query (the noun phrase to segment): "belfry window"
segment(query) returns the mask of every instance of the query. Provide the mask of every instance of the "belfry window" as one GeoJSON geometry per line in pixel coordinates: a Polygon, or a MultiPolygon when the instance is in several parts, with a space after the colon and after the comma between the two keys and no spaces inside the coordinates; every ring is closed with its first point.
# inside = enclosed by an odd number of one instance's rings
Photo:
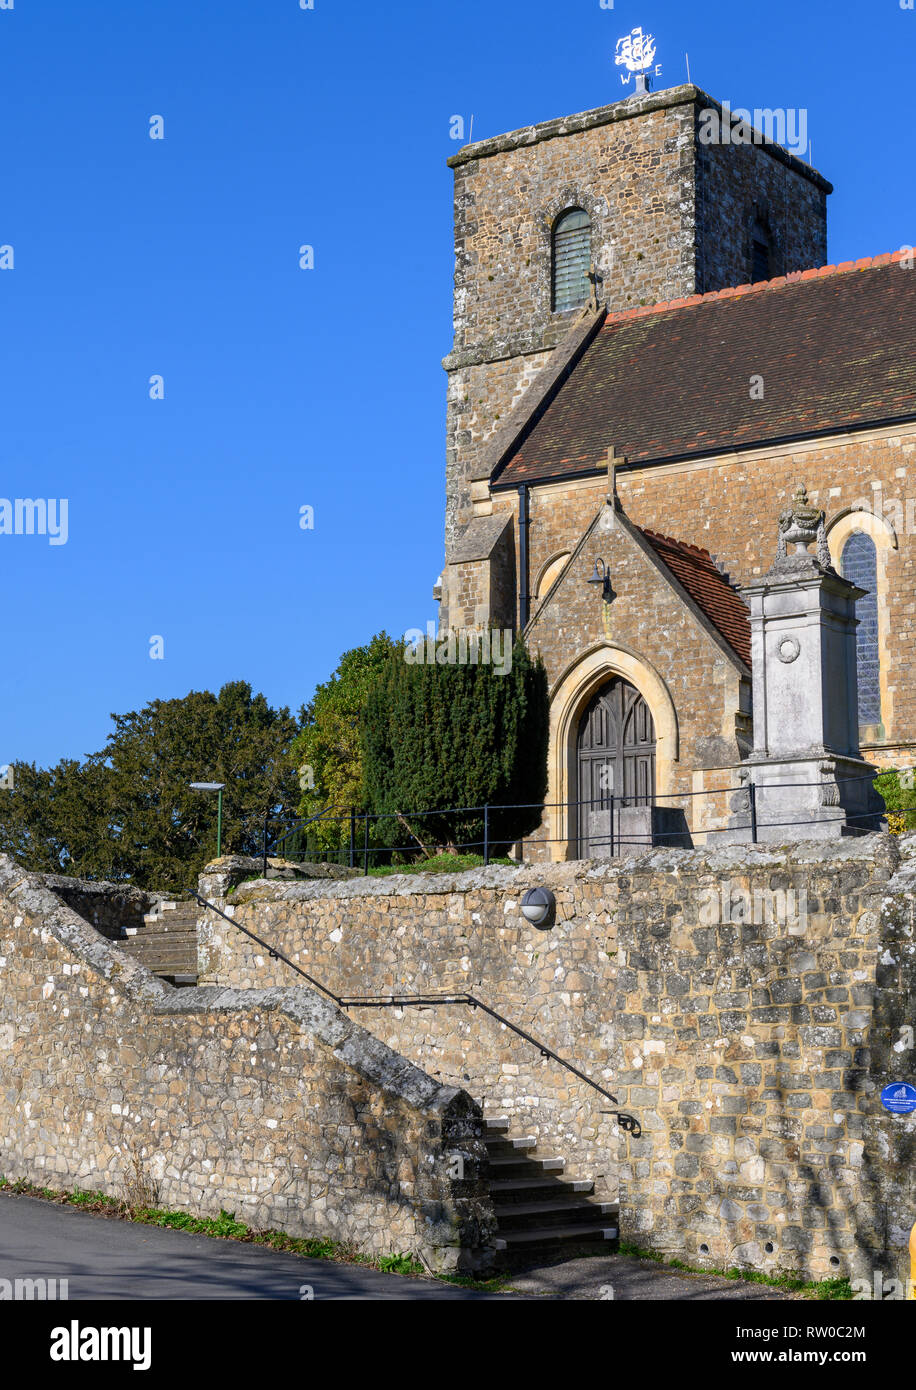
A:
{"type": "Polygon", "coordinates": [[[877,554],[874,542],[869,535],[857,531],[850,536],[842,550],[841,569],[844,577],[868,593],[856,603],[857,628],[856,633],[859,719],[860,726],[880,723],[879,648],[877,582],[877,554]]]}
{"type": "Polygon", "coordinates": [[[567,310],[586,303],[590,296],[590,283],[588,277],[591,261],[591,224],[588,214],[583,209],[571,209],[561,215],[554,226],[552,241],[552,307],[554,311],[567,310]]]}
{"type": "Polygon", "coordinates": [[[755,220],[752,231],[752,254],[751,283],[769,280],[771,276],[771,257],[770,238],[768,230],[760,221],[755,220]]]}

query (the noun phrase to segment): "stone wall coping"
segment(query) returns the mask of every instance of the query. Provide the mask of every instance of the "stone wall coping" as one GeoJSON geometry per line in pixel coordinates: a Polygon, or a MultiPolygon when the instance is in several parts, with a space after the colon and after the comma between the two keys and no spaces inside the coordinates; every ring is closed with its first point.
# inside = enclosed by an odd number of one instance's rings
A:
{"type": "MultiPolygon", "coordinates": [[[[629,97],[602,107],[531,125],[465,146],[445,162],[453,170],[465,164],[558,137],[573,135],[603,125],[640,117],[651,112],[687,105],[696,105],[722,113],[722,105],[702,89],[691,83],[636,97],[629,97]]],[[[833,192],[833,186],[820,172],[779,145],[762,139],[760,145],[772,156],[828,194],[833,192]]]]}
{"type": "Polygon", "coordinates": [[[241,1012],[250,1015],[271,1012],[281,1013],[300,1029],[315,1036],[328,1047],[336,1058],[358,1074],[417,1109],[445,1113],[454,1108],[463,1108],[471,1100],[462,1090],[438,1082],[383,1043],[346,1015],[334,1004],[306,986],[252,990],[216,986],[176,990],[161,1000],[154,1011],[160,1014],[183,1015],[241,1012]],[[454,1107],[459,1097],[462,1105],[454,1107]]]}
{"type": "Polygon", "coordinates": [[[474,1102],[465,1092],[438,1082],[377,1039],[334,1005],[307,986],[245,990],[216,987],[177,989],[151,973],[144,965],[123,953],[52,892],[40,875],[27,874],[7,855],[0,855],[0,896],[6,897],[43,931],[47,931],[73,955],[136,1002],[161,1015],[240,1012],[251,1015],[260,1012],[281,1012],[298,1028],[320,1040],[343,1065],[417,1109],[441,1114],[473,1107],[474,1102]]]}
{"type": "Polygon", "coordinates": [[[72,889],[84,894],[99,894],[103,896],[135,898],[139,901],[152,902],[159,899],[178,900],[185,896],[182,892],[152,891],[140,888],[128,881],[119,882],[104,880],[92,880],[60,874],[37,875],[52,892],[58,889],[72,889]]]}
{"type": "MultiPolygon", "coordinates": [[[[267,863],[270,877],[290,879],[347,879],[359,875],[359,870],[344,866],[311,861],[294,861],[276,857],[268,857],[267,863]]],[[[231,878],[260,872],[263,867],[263,857],[231,854],[209,861],[201,871],[201,876],[223,875],[231,878]]]]}
{"type": "Polygon", "coordinates": [[[26,873],[8,855],[0,855],[0,896],[6,897],[103,978],[117,984],[129,996],[149,1004],[162,997],[173,988],[118,948],[116,943],[109,941],[51,890],[42,875],[26,873]]]}
{"type": "Polygon", "coordinates": [[[619,861],[583,860],[512,867],[495,865],[454,874],[426,873],[393,875],[380,878],[367,877],[337,882],[288,883],[260,880],[239,886],[226,900],[239,907],[256,902],[296,902],[322,899],[403,898],[440,895],[444,897],[489,888],[515,895],[540,884],[559,890],[581,880],[605,881],[610,885],[619,877],[667,872],[677,876],[726,870],[741,874],[769,868],[828,869],[839,864],[868,864],[891,876],[899,864],[900,852],[892,835],[879,833],[831,842],[811,841],[782,846],[740,844],[690,849],[655,848],[619,861]]]}
{"type": "Polygon", "coordinates": [[[447,564],[469,564],[490,559],[507,528],[511,528],[512,518],[510,514],[504,512],[486,516],[473,516],[457,541],[454,549],[449,556],[447,564]]]}

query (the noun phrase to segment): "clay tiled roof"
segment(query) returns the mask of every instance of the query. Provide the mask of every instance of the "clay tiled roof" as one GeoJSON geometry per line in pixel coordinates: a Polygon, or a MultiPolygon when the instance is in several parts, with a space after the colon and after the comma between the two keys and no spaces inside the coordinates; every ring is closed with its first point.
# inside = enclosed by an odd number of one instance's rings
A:
{"type": "Polygon", "coordinates": [[[491,479],[498,487],[601,469],[610,445],[631,463],[689,457],[916,417],[916,271],[898,254],[801,273],[764,283],[610,315],[554,397],[519,436],[491,479]],[[751,400],[750,381],[756,374],[764,377],[764,400],[751,400]]]}
{"type": "Polygon", "coordinates": [[[653,550],[723,637],[735,653],[749,666],[751,662],[750,628],[747,608],[737,592],[717,569],[710,554],[706,550],[639,528],[653,550]]]}

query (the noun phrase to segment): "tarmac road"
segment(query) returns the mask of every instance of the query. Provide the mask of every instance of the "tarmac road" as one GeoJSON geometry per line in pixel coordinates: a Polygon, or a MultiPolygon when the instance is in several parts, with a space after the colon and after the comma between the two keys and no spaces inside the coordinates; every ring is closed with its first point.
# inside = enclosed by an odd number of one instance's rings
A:
{"type": "Polygon", "coordinates": [[[68,1300],[221,1300],[242,1299],[301,1300],[303,1285],[312,1287],[314,1299],[462,1300],[507,1297],[454,1287],[438,1280],[405,1278],[365,1267],[299,1257],[248,1244],[133,1223],[29,1197],[0,1193],[0,1279],[68,1279],[68,1300]]]}
{"type": "Polygon", "coordinates": [[[492,1294],[458,1288],[439,1281],[386,1274],[370,1268],[299,1257],[248,1244],[134,1223],[24,1196],[0,1192],[0,1279],[67,1279],[69,1300],[301,1300],[303,1286],[310,1286],[314,1300],[510,1300],[553,1299],[635,1301],[737,1301],[782,1300],[794,1297],[768,1287],[709,1275],[688,1275],[648,1261],[618,1256],[579,1259],[512,1275],[511,1292],[492,1294]]]}

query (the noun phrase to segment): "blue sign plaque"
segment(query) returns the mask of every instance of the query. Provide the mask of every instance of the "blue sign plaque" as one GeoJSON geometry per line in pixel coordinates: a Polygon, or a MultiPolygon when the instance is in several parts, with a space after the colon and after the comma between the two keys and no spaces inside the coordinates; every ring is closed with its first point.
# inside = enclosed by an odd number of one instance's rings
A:
{"type": "Polygon", "coordinates": [[[885,1109],[893,1114],[909,1114],[916,1109],[916,1087],[907,1083],[894,1083],[885,1087],[881,1093],[881,1102],[885,1109]]]}

